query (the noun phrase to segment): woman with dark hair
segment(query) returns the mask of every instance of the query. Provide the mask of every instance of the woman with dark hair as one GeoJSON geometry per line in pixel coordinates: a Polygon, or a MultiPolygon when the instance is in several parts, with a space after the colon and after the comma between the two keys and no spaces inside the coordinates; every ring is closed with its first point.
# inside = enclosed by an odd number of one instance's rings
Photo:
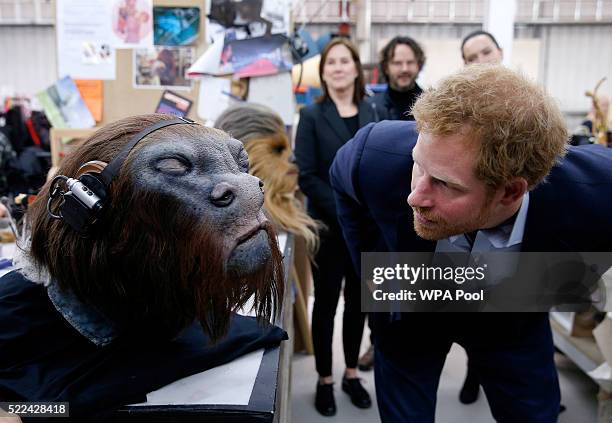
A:
{"type": "Polygon", "coordinates": [[[316,390],[315,408],[323,415],[330,416],[337,412],[333,391],[332,360],[332,341],[335,315],[343,280],[344,286],[343,343],[346,367],[341,388],[348,393],[354,405],[361,408],[368,408],[372,405],[369,395],[361,385],[356,368],[363,330],[365,315],[360,308],[360,283],[353,266],[337,220],[335,202],[328,174],[330,166],[338,149],[356,134],[359,128],[378,119],[375,109],[364,101],[365,87],[362,66],[356,49],[351,42],[343,38],[335,38],[322,50],[319,72],[323,94],[318,102],[302,109],[296,135],[296,156],[299,169],[299,186],[308,199],[308,211],[313,218],[321,221],[328,227],[321,231],[319,252],[315,256],[313,272],[315,298],[312,316],[312,333],[316,366],[319,377],[316,390]]]}

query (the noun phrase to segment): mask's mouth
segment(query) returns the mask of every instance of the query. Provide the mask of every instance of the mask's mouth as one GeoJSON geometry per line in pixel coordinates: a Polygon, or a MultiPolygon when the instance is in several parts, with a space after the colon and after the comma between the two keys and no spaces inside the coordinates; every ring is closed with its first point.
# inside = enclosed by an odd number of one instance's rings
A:
{"type": "Polygon", "coordinates": [[[245,243],[249,241],[258,235],[259,233],[260,232],[265,230],[265,225],[263,224],[259,224],[248,231],[244,234],[239,237],[237,241],[237,246],[245,243]]]}

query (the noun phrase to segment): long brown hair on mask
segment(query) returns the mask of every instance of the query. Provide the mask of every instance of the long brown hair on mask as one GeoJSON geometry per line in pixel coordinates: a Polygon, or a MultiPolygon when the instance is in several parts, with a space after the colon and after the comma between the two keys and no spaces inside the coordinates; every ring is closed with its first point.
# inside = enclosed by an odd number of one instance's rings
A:
{"type": "MultiPolygon", "coordinates": [[[[145,138],[133,149],[110,188],[110,202],[90,237],[82,237],[61,221],[51,219],[46,212],[49,183],[44,186],[29,210],[32,228],[31,256],[35,263],[46,269],[62,290],[70,290],[83,302],[102,312],[124,332],[158,338],[173,338],[196,319],[215,342],[227,332],[232,312],[244,305],[253,296],[257,318],[266,323],[278,314],[284,288],[282,260],[273,229],[269,223],[264,224],[270,252],[268,259],[249,274],[230,273],[227,266],[227,230],[216,230],[215,219],[207,217],[204,198],[201,215],[195,213],[191,204],[179,197],[148,188],[149,182],[135,171],[131,164],[143,149],[163,142],[165,147],[180,139],[194,146],[210,143],[217,152],[220,144],[234,142],[223,132],[197,125],[180,124],[158,130],[145,138]]],[[[133,135],[145,127],[173,116],[153,114],[127,118],[105,126],[94,134],[77,150],[66,158],[57,173],[73,178],[82,164],[94,160],[110,162],[133,135]]],[[[221,162],[226,163],[231,156],[228,148],[221,162]]],[[[193,194],[189,199],[205,197],[193,194]]],[[[242,177],[234,171],[233,177],[242,177]]],[[[253,177],[242,173],[246,179],[253,177]]],[[[238,169],[234,161],[232,168],[238,169]]]]}
{"type": "Polygon", "coordinates": [[[278,228],[303,238],[310,254],[314,254],[318,246],[318,230],[321,224],[310,217],[306,212],[302,203],[296,198],[298,174],[298,169],[294,162],[293,153],[282,120],[273,110],[259,104],[245,103],[231,108],[222,113],[215,123],[215,127],[224,130],[234,137],[242,141],[248,154],[251,174],[260,178],[264,182],[265,194],[264,208],[272,221],[278,228]]]}

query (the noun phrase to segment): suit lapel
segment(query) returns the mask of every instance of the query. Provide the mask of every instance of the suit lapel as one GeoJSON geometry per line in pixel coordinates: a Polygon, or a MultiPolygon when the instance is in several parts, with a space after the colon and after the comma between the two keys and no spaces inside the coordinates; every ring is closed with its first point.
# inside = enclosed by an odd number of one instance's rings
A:
{"type": "Polygon", "coordinates": [[[344,122],[340,116],[335,105],[330,101],[325,101],[323,104],[323,115],[331,127],[338,137],[341,145],[343,144],[351,138],[351,136],[344,122]]]}

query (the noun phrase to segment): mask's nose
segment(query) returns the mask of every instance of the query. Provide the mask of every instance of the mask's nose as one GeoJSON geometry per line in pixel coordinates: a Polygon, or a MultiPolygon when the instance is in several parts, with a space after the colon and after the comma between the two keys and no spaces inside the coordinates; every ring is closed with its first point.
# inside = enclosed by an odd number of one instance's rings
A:
{"type": "Polygon", "coordinates": [[[232,204],[236,197],[236,190],[235,186],[227,182],[220,182],[215,186],[210,194],[209,198],[212,204],[218,207],[226,207],[232,204]]]}

